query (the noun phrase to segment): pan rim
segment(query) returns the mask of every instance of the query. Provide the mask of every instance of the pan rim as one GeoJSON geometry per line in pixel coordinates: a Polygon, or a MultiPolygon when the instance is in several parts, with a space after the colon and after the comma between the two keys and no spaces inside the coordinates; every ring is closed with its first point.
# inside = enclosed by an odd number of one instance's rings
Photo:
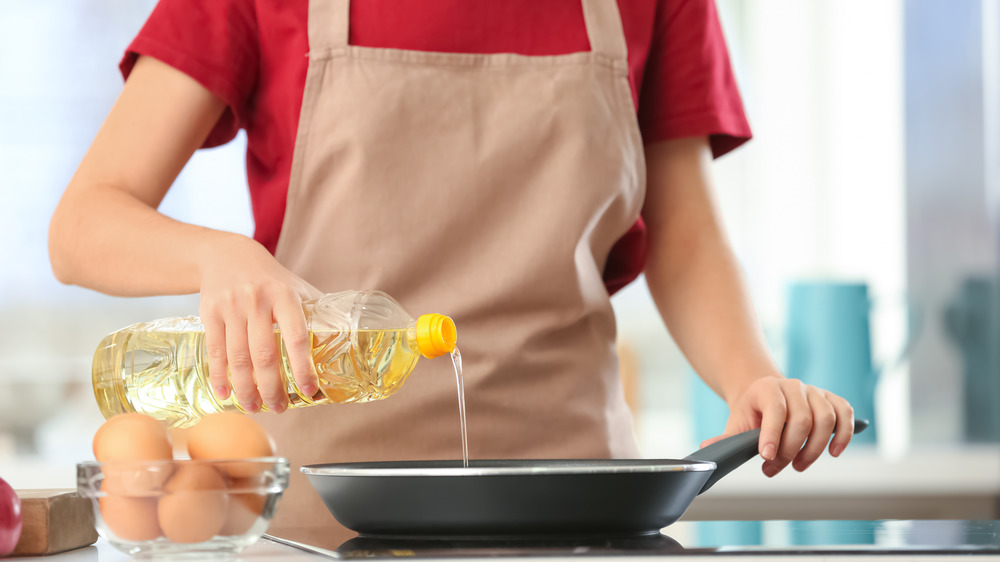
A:
{"type": "MultiPolygon", "coordinates": [[[[424,466],[392,467],[390,462],[366,462],[315,464],[300,467],[300,472],[308,476],[383,477],[444,477],[467,476],[529,476],[579,474],[583,475],[663,473],[676,472],[711,472],[717,468],[716,462],[707,461],[695,461],[671,459],[630,459],[637,463],[616,465],[605,464],[586,465],[587,460],[569,460],[559,460],[567,464],[560,465],[516,466],[424,466]],[[575,461],[581,464],[569,464],[575,461]]],[[[400,461],[412,463],[420,461],[400,461]]],[[[491,462],[477,460],[472,462],[491,462]]]]}

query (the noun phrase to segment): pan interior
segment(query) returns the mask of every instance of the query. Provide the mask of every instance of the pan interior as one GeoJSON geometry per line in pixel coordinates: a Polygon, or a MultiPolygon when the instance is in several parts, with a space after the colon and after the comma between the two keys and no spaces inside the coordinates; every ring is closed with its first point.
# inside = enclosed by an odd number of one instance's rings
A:
{"type": "Polygon", "coordinates": [[[543,474],[604,474],[627,473],[692,472],[712,471],[717,467],[714,462],[667,459],[581,459],[505,460],[472,460],[468,467],[463,467],[460,460],[408,461],[391,461],[323,464],[304,466],[300,470],[308,475],[351,476],[431,476],[488,475],[505,476],[543,474]]]}

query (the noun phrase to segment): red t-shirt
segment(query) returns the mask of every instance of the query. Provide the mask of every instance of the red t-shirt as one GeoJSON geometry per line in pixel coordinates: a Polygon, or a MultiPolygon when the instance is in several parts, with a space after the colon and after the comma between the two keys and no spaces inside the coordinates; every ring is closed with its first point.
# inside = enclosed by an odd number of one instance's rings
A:
{"type": "MultiPolygon", "coordinates": [[[[226,102],[229,107],[206,141],[205,147],[228,143],[240,127],[247,130],[247,172],[257,240],[273,253],[283,221],[293,151],[307,67],[308,38],[307,27],[308,0],[161,0],[120,62],[126,78],[139,55],[150,55],[186,73],[226,102]]],[[[751,137],[713,0],[618,0],[628,47],[629,77],[645,143],[680,137],[709,135],[716,157],[745,142],[751,137]]],[[[350,40],[353,45],[428,51],[488,53],[511,52],[528,55],[551,55],[590,50],[580,0],[356,0],[351,3],[350,40]]],[[[614,246],[603,275],[611,293],[637,277],[645,263],[645,230],[641,220],[614,246]]]]}

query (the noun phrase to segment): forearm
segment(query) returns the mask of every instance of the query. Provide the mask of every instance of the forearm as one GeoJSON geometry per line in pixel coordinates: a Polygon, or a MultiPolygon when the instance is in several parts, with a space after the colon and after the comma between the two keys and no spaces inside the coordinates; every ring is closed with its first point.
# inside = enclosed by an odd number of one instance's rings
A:
{"type": "Polygon", "coordinates": [[[691,365],[707,383],[728,402],[735,400],[751,382],[763,376],[781,376],[769,355],[738,264],[725,235],[711,192],[709,167],[711,159],[707,143],[678,141],[669,146],[653,146],[646,152],[649,165],[649,192],[644,212],[649,230],[649,256],[645,272],[652,296],[669,331],[691,365]]]}
{"type": "Polygon", "coordinates": [[[55,212],[50,227],[49,250],[54,273],[61,282],[86,287],[108,294],[120,296],[137,296],[196,293],[200,290],[201,272],[204,264],[227,247],[236,244],[256,244],[242,236],[179,222],[161,214],[126,191],[112,186],[98,184],[75,190],[72,184],[55,212]]]}
{"type": "Polygon", "coordinates": [[[253,244],[244,237],[210,230],[172,220],[155,210],[194,151],[201,145],[225,108],[225,104],[189,77],[155,59],[141,57],[122,92],[80,164],[53,215],[49,233],[50,257],[55,275],[62,282],[80,285],[111,294],[129,296],[199,292],[200,271],[211,257],[227,250],[226,244],[253,244]]]}
{"type": "Polygon", "coordinates": [[[780,376],[767,350],[736,261],[724,238],[707,232],[687,241],[683,249],[667,240],[654,244],[646,274],[653,298],[673,338],[692,366],[708,385],[728,402],[735,400],[752,381],[763,376],[780,376]]]}

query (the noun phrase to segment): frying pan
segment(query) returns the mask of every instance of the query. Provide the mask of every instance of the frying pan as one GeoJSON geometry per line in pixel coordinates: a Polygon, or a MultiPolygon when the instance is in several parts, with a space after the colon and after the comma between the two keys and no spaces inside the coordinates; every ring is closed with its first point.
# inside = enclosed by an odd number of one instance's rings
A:
{"type": "MultiPolygon", "coordinates": [[[[695,497],[715,484],[721,478],[758,454],[759,428],[724,439],[679,460],[616,459],[612,460],[474,460],[465,468],[460,461],[425,461],[340,463],[305,466],[301,468],[334,517],[347,528],[368,536],[451,537],[478,537],[601,534],[633,535],[655,533],[679,519],[695,497]]],[[[869,425],[866,420],[855,420],[854,433],[860,433],[869,425]]]]}

